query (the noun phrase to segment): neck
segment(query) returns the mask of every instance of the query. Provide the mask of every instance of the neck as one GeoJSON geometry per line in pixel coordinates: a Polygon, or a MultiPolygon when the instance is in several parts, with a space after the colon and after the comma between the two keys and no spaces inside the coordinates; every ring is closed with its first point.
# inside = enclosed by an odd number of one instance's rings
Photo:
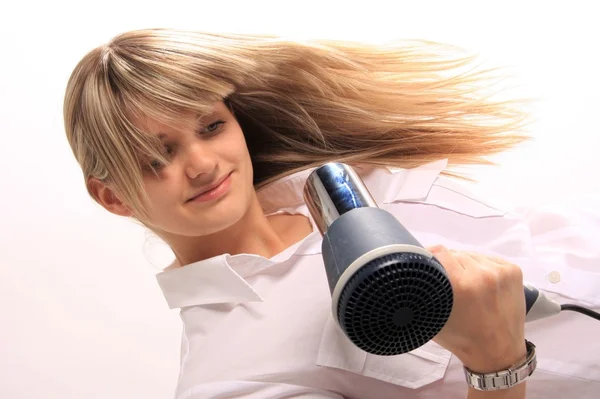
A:
{"type": "Polygon", "coordinates": [[[201,237],[166,237],[166,241],[171,247],[176,255],[177,264],[181,266],[227,253],[233,255],[245,253],[259,255],[269,259],[305,237],[312,232],[312,226],[308,218],[302,215],[295,215],[283,214],[266,217],[256,197],[243,218],[231,227],[217,233],[201,237]]]}

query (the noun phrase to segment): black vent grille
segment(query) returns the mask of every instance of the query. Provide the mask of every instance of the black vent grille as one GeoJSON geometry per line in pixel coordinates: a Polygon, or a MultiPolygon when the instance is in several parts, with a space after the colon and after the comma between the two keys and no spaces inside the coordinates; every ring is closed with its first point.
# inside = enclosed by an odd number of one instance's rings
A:
{"type": "Polygon", "coordinates": [[[395,355],[411,351],[427,343],[442,329],[450,315],[453,303],[452,287],[441,266],[436,259],[413,253],[396,253],[373,260],[358,271],[346,285],[341,294],[337,311],[340,324],[348,337],[356,346],[369,353],[379,355],[395,355]]]}

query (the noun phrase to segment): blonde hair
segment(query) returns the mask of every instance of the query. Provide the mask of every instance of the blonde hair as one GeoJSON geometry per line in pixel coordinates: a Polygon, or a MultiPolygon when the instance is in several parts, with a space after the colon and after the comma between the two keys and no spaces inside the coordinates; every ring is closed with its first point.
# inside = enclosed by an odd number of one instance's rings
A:
{"type": "Polygon", "coordinates": [[[124,200],[141,215],[146,215],[146,198],[142,177],[142,160],[148,158],[165,162],[157,139],[135,126],[134,119],[145,115],[165,122],[172,121],[183,112],[206,113],[216,101],[226,99],[243,129],[252,159],[257,188],[285,175],[330,161],[393,166],[407,168],[447,157],[450,165],[487,163],[487,156],[506,150],[525,139],[522,128],[526,119],[519,102],[494,99],[489,90],[495,82],[494,70],[480,70],[474,67],[475,58],[452,47],[430,42],[403,42],[385,45],[375,45],[330,41],[293,41],[271,36],[227,35],[160,29],[127,32],[88,53],[75,68],[68,83],[64,105],[65,128],[69,143],[86,179],[93,177],[113,183],[124,200]]]}

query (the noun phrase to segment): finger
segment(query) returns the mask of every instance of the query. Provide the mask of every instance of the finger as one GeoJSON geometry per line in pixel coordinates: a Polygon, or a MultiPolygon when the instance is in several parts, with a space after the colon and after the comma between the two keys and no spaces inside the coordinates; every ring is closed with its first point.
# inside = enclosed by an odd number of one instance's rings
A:
{"type": "Polygon", "coordinates": [[[470,271],[480,269],[483,267],[480,262],[471,256],[466,252],[458,251],[453,254],[455,259],[461,264],[466,271],[470,271]]]}
{"type": "Polygon", "coordinates": [[[489,271],[499,284],[504,287],[516,286],[518,283],[519,287],[523,282],[523,278],[522,269],[518,266],[509,262],[502,260],[499,263],[498,258],[488,257],[484,255],[473,253],[467,253],[464,255],[469,257],[475,261],[484,274],[487,270],[489,276],[489,271]]]}
{"type": "Polygon", "coordinates": [[[469,253],[470,256],[482,263],[482,267],[489,268],[493,268],[502,273],[503,275],[508,276],[522,282],[523,277],[523,273],[521,268],[517,265],[498,257],[489,257],[484,255],[478,254],[469,253]]]}
{"type": "Polygon", "coordinates": [[[500,258],[481,254],[479,253],[470,252],[466,252],[468,255],[485,266],[495,266],[495,267],[508,265],[510,263],[500,258]]]}
{"type": "Polygon", "coordinates": [[[469,252],[463,252],[461,257],[464,257],[464,262],[471,267],[475,267],[489,269],[497,268],[501,265],[493,261],[488,257],[477,253],[469,252]]]}
{"type": "Polygon", "coordinates": [[[519,267],[512,264],[512,263],[500,258],[484,255],[477,253],[468,252],[468,255],[480,264],[480,267],[491,270],[493,269],[497,272],[501,270],[511,270],[516,267],[519,267]]]}
{"type": "Polygon", "coordinates": [[[442,265],[450,276],[455,275],[458,273],[464,273],[464,267],[457,261],[453,255],[450,250],[443,246],[436,246],[428,248],[433,255],[442,265]]]}

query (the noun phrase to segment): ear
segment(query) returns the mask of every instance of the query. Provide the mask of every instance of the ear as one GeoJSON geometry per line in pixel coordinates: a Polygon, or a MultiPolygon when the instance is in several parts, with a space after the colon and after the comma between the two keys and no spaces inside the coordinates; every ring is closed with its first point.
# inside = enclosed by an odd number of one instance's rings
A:
{"type": "Polygon", "coordinates": [[[96,201],[108,211],[119,216],[129,217],[133,215],[133,212],[119,199],[115,190],[108,185],[97,178],[91,177],[87,182],[90,193],[91,193],[96,201]]]}

